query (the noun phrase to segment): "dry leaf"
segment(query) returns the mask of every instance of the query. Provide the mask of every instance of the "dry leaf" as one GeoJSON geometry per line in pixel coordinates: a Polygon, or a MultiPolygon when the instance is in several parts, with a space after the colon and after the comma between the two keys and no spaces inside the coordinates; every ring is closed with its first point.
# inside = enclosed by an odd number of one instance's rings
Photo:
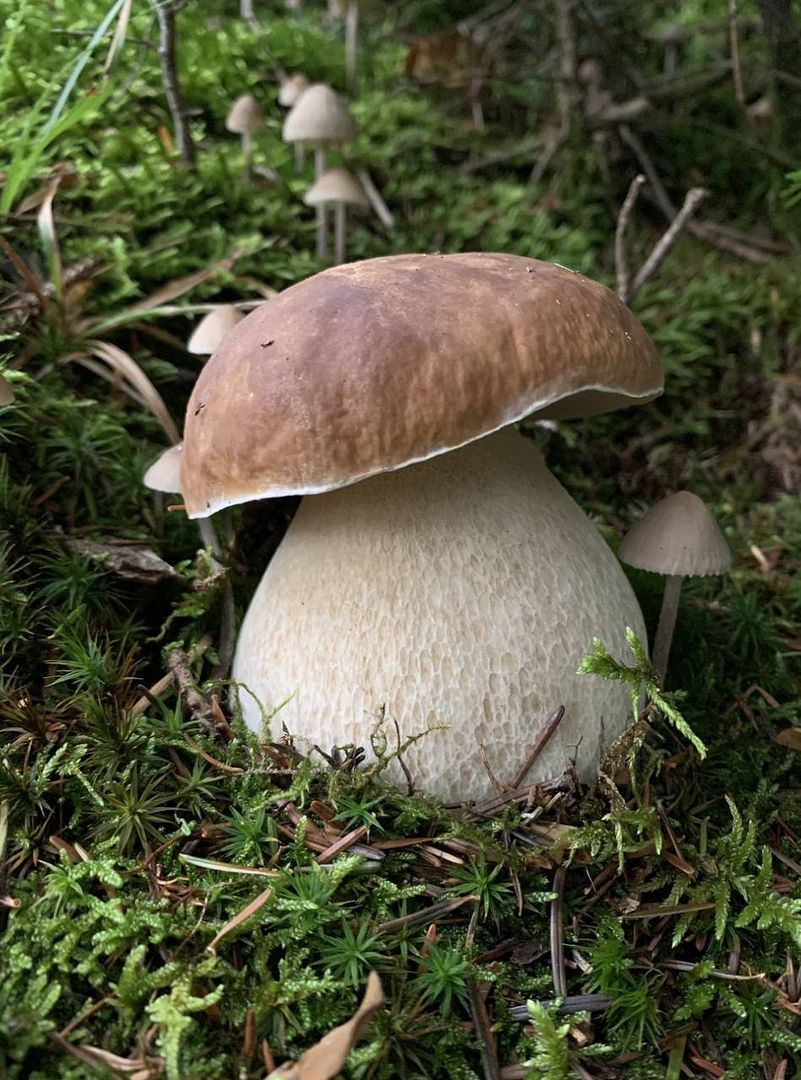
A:
{"type": "Polygon", "coordinates": [[[304,1053],[297,1062],[284,1064],[272,1073],[267,1080],[330,1080],[340,1072],[362,1029],[383,1003],[384,997],[380,977],[371,971],[361,1004],[351,1020],[335,1028],[314,1046],[304,1053]]]}
{"type": "Polygon", "coordinates": [[[268,888],[260,894],[226,924],[220,930],[206,948],[208,952],[215,954],[217,946],[222,939],[260,909],[270,898],[272,894],[272,889],[268,888]]]}

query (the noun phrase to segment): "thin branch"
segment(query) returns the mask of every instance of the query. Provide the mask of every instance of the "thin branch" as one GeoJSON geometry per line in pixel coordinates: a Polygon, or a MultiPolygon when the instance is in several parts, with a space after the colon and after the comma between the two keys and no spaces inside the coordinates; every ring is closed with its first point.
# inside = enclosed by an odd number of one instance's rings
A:
{"type": "Polygon", "coordinates": [[[183,6],[182,0],[171,0],[156,6],[160,34],[158,50],[162,68],[162,76],[169,109],[172,117],[177,147],[183,161],[190,165],[195,162],[196,152],[186,117],[186,108],[177,72],[176,53],[176,15],[183,6]]]}
{"type": "Polygon", "coordinates": [[[560,705],[547,719],[535,739],[534,744],[511,782],[511,787],[514,791],[522,786],[528,773],[540,755],[564,716],[565,709],[564,705],[560,705]]]}
{"type": "Polygon", "coordinates": [[[732,66],[733,82],[736,100],[741,107],[745,109],[745,96],[741,63],[739,45],[737,0],[728,0],[727,7],[727,17],[730,51],[732,66]]]}
{"type": "Polygon", "coordinates": [[[212,723],[211,707],[205,697],[197,689],[191,669],[191,658],[190,654],[181,649],[173,649],[168,656],[168,666],[178,684],[183,702],[194,719],[209,727],[212,723]]]}
{"type": "Polygon", "coordinates": [[[627,263],[626,246],[626,235],[632,212],[640,191],[645,181],[645,176],[641,173],[635,176],[631,182],[618,217],[615,233],[615,259],[618,295],[623,304],[628,302],[630,291],[630,276],[627,263]]]}
{"type": "MultiPolygon", "coordinates": [[[[764,264],[770,261],[770,256],[764,251],[744,240],[732,238],[729,230],[715,224],[689,221],[686,230],[692,235],[721,250],[725,251],[752,262],[764,264]]],[[[625,123],[618,126],[619,137],[632,151],[639,162],[648,180],[651,192],[657,205],[671,223],[677,215],[678,211],[663,185],[652,161],[639,137],[625,123]]]]}
{"type": "Polygon", "coordinates": [[[567,996],[566,973],[563,940],[564,897],[565,885],[565,867],[557,867],[554,876],[554,888],[555,898],[551,901],[550,918],[550,942],[551,962],[555,996],[560,999],[567,996]]]}
{"type": "Polygon", "coordinates": [[[482,1064],[485,1080],[500,1080],[501,1076],[500,1065],[498,1058],[496,1042],[491,1020],[477,979],[471,978],[468,983],[470,1010],[476,1032],[479,1038],[482,1064]]]}
{"type": "Polygon", "coordinates": [[[647,281],[656,271],[684,229],[700,203],[707,196],[707,191],[702,188],[693,188],[688,191],[681,209],[655,246],[648,258],[635,276],[628,294],[628,299],[633,299],[647,281]]]}

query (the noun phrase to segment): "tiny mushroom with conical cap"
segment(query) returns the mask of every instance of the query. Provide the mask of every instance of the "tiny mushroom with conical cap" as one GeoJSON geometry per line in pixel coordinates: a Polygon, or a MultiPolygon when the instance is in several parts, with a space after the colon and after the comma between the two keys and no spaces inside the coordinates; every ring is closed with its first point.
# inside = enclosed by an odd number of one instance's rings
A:
{"type": "Polygon", "coordinates": [[[657,502],[622,540],[619,551],[620,560],[634,567],[665,575],[667,579],[652,654],[652,664],[664,682],[677,614],[683,578],[689,576],[713,576],[726,573],[731,565],[730,549],[718,525],[701,499],[690,491],[680,491],[657,502]]]}
{"type": "MultiPolygon", "coordinates": [[[[326,170],[326,146],[339,145],[355,138],[356,127],[352,117],[334,90],[325,84],[318,83],[312,85],[303,92],[285,119],[282,135],[285,142],[314,146],[315,157],[315,177],[318,181],[326,170]]],[[[316,253],[321,259],[327,255],[325,206],[321,205],[317,207],[316,253]]]]}
{"type": "Polygon", "coordinates": [[[244,318],[244,314],[232,304],[221,304],[215,306],[199,323],[188,340],[187,347],[189,352],[196,355],[211,355],[229,332],[244,318]]]}
{"type": "Polygon", "coordinates": [[[310,207],[332,206],[334,211],[334,266],[345,262],[345,246],[347,222],[347,207],[369,208],[369,202],[365,193],[357,179],[343,166],[326,171],[309,190],[304,197],[304,202],[310,207]]]}
{"type": "MultiPolygon", "coordinates": [[[[582,778],[595,775],[601,749],[624,729],[630,712],[625,687],[575,674],[594,637],[623,652],[627,625],[643,637],[643,618],[624,573],[593,525],[548,471],[532,443],[508,427],[526,416],[577,418],[649,401],[662,390],[662,372],[653,345],[636,319],[608,288],[561,267],[516,255],[484,254],[390,256],[334,267],[291,287],[253,312],[230,333],[200,374],[187,409],[181,469],[181,491],[190,517],[201,518],[236,503],[291,494],[306,494],[251,603],[239,636],[233,672],[248,725],[261,728],[260,700],[292,732],[319,746],[368,745],[370,728],[380,714],[398,722],[404,738],[441,725],[404,752],[404,761],[420,787],[450,802],[482,797],[492,791],[480,757],[483,744],[497,774],[512,776],[547,716],[563,703],[566,714],[528,777],[529,783],[559,774],[574,755],[582,778]]],[[[395,762],[388,775],[404,782],[395,762]]]]}
{"type": "Polygon", "coordinates": [[[279,85],[278,102],[282,107],[290,108],[294,106],[301,94],[310,87],[310,81],[303,73],[294,73],[296,74],[281,77],[279,85]]]}
{"type": "MultiPolygon", "coordinates": [[[[181,492],[181,468],[182,444],[178,443],[162,452],[146,471],[143,477],[143,484],[151,490],[162,493],[173,494],[181,492]]],[[[220,546],[210,520],[199,520],[198,527],[204,546],[211,550],[215,567],[220,568],[217,558],[220,554],[220,546]]]]}
{"type": "Polygon", "coordinates": [[[178,493],[181,489],[180,468],[182,445],[176,444],[165,450],[147,470],[144,475],[143,480],[145,486],[152,490],[164,493],[178,493]]]}
{"type": "MultiPolygon", "coordinates": [[[[293,107],[303,92],[307,90],[311,84],[308,78],[300,72],[290,76],[282,73],[279,77],[279,85],[278,102],[282,107],[289,108],[293,107]]],[[[301,142],[295,142],[294,149],[296,171],[301,173],[305,164],[305,145],[301,142]]]]}
{"type": "Polygon", "coordinates": [[[263,129],[265,122],[263,112],[259,104],[251,94],[244,94],[237,98],[232,105],[226,118],[225,125],[228,131],[240,135],[243,154],[245,161],[245,174],[249,175],[253,146],[253,135],[263,129]]]}

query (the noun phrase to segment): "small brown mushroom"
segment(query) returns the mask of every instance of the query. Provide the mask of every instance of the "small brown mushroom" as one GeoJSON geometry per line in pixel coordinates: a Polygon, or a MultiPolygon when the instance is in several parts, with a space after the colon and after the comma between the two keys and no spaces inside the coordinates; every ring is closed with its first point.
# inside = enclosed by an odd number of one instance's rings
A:
{"type": "Polygon", "coordinates": [[[630,530],[620,545],[619,558],[630,566],[668,576],[652,652],[652,664],[664,682],[677,614],[683,578],[687,576],[712,576],[726,573],[731,565],[731,554],[726,541],[712,515],[699,497],[688,491],[680,491],[661,500],[630,530]]]}

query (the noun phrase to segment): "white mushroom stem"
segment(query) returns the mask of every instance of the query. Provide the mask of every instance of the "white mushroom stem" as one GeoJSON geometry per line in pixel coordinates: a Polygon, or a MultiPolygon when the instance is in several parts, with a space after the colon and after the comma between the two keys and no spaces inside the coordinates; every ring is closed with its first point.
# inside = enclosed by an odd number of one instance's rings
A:
{"type": "Polygon", "coordinates": [[[676,620],[683,581],[683,575],[668,575],[666,582],[658,624],[655,636],[652,657],[652,664],[660,677],[660,681],[664,683],[676,620]]]}
{"type": "MultiPolygon", "coordinates": [[[[310,748],[353,743],[371,749],[370,733],[384,715],[390,751],[395,745],[394,720],[404,738],[444,724],[410,748],[403,757],[418,787],[447,801],[482,798],[493,792],[478,749],[482,744],[494,774],[509,779],[518,771],[547,716],[564,703],[564,718],[526,778],[532,782],[559,775],[575,756],[581,777],[595,777],[602,747],[615,739],[630,721],[630,702],[626,687],[575,672],[597,635],[616,655],[624,655],[626,625],[644,639],[643,619],[626,577],[597,530],[550,473],[532,443],[507,429],[447,454],[334,491],[305,498],[255,594],[241,630],[233,670],[246,722],[258,731],[264,713],[279,709],[272,724],[277,733],[283,724],[310,748]]],[[[388,775],[402,785],[403,773],[393,764],[388,775]]]]}
{"type": "Polygon", "coordinates": [[[241,135],[241,144],[244,160],[243,172],[246,179],[250,177],[253,151],[253,138],[251,132],[243,132],[241,135]]]}
{"type": "MultiPolygon", "coordinates": [[[[328,215],[325,205],[319,205],[316,210],[316,257],[323,259],[327,257],[328,248],[327,241],[328,215]]],[[[324,147],[318,146],[315,150],[315,179],[319,180],[326,170],[326,155],[324,147]]]]}
{"type": "Polygon", "coordinates": [[[301,142],[296,142],[294,145],[294,150],[295,170],[299,173],[303,171],[305,167],[305,145],[301,142]]]}
{"type": "Polygon", "coordinates": [[[346,83],[348,93],[353,96],[356,90],[357,46],[359,10],[357,0],[349,0],[346,11],[345,22],[346,83]]]}
{"type": "Polygon", "coordinates": [[[334,265],[339,265],[345,262],[347,219],[347,212],[346,205],[343,201],[342,203],[336,203],[334,207],[334,228],[335,232],[334,241],[334,265]]]}

